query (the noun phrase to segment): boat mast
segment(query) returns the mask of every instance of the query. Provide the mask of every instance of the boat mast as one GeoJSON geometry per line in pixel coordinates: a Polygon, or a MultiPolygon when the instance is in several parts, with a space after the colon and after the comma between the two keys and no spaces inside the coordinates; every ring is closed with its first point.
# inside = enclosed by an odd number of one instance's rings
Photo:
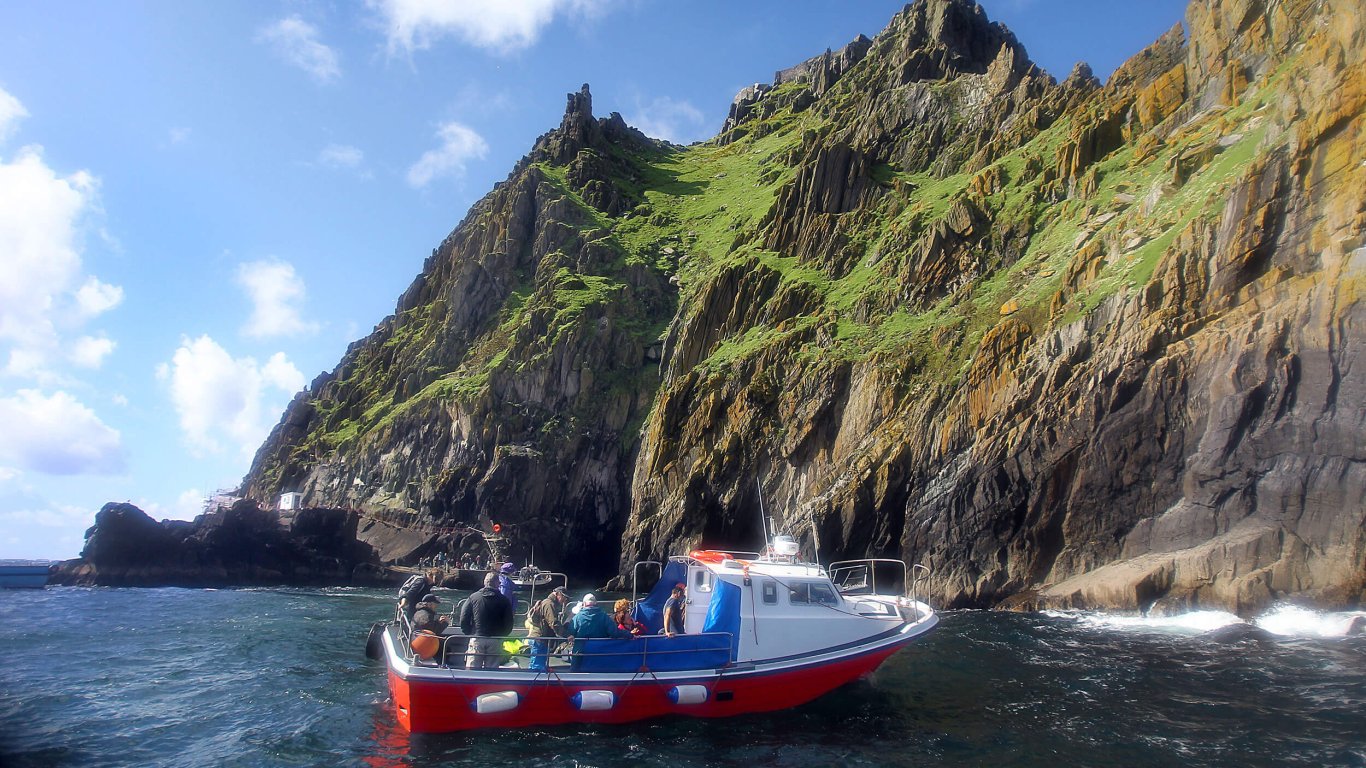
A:
{"type": "Polygon", "coordinates": [[[771,545],[770,534],[769,529],[771,521],[766,522],[767,518],[764,508],[762,487],[760,479],[756,476],[756,487],[760,512],[761,532],[763,536],[763,544],[766,551],[771,545]]]}

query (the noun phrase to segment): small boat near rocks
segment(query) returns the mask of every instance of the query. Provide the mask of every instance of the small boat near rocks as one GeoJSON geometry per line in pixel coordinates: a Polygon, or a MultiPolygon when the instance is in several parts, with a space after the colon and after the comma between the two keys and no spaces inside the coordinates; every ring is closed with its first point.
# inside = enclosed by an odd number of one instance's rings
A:
{"type": "Polygon", "coordinates": [[[0,560],[0,588],[27,588],[40,589],[46,586],[52,565],[49,561],[25,560],[8,560],[0,560]]]}
{"type": "Polygon", "coordinates": [[[891,655],[929,633],[939,621],[935,611],[916,594],[928,570],[896,560],[868,559],[822,565],[799,560],[797,543],[788,536],[777,536],[762,554],[700,550],[659,563],[636,565],[657,567],[662,576],[648,595],[636,603],[634,615],[648,633],[631,639],[581,638],[565,643],[543,672],[530,669],[528,656],[513,655],[498,669],[464,669],[464,652],[468,639],[454,626],[438,638],[426,635],[427,655],[417,654],[404,614],[372,627],[366,655],[385,661],[391,698],[399,724],[411,732],[436,732],[578,723],[620,723],[673,714],[715,718],[783,709],[802,704],[872,672],[891,655]],[[686,634],[658,635],[665,603],[676,583],[687,585],[686,634]],[[841,591],[840,584],[858,585],[850,595],[841,591]]]}

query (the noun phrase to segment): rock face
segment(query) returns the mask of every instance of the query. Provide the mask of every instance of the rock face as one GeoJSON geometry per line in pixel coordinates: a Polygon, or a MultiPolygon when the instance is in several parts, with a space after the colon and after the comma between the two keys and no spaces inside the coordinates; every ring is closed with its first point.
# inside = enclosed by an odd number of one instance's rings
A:
{"type": "Polygon", "coordinates": [[[758,547],[759,505],[824,561],[872,555],[919,561],[933,568],[932,594],[947,606],[1086,607],[1169,610],[1208,605],[1246,612],[1290,596],[1336,605],[1359,603],[1366,588],[1366,372],[1360,338],[1366,315],[1366,81],[1361,77],[1366,29],[1360,4],[1339,0],[1199,0],[1180,24],[1101,83],[1081,64],[1061,84],[1031,63],[1023,46],[971,0],[918,0],[897,15],[880,35],[816,57],[740,94],[717,141],[684,149],[649,140],[614,116],[595,120],[587,87],[569,97],[565,117],[439,247],[391,315],[295,401],[258,455],[244,488],[256,500],[297,489],[310,505],[362,510],[366,535],[397,560],[436,545],[439,529],[505,525],[515,554],[584,576],[629,575],[630,564],[701,546],[758,547]]]}
{"type": "Polygon", "coordinates": [[[49,583],[71,585],[130,586],[177,586],[308,585],[387,585],[394,580],[380,565],[371,548],[357,541],[357,516],[353,513],[337,510],[307,509],[284,513],[263,511],[250,501],[240,501],[231,507],[200,516],[194,521],[155,521],[131,504],[107,504],[96,515],[95,525],[86,532],[86,543],[80,558],[60,564],[49,583]]]}

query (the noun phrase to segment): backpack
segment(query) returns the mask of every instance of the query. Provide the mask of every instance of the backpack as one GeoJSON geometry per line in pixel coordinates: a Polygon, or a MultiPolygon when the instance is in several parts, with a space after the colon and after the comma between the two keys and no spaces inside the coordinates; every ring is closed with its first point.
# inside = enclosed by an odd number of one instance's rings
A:
{"type": "Polygon", "coordinates": [[[414,574],[408,578],[400,588],[398,594],[399,599],[407,599],[409,605],[415,605],[417,600],[422,597],[427,585],[425,575],[419,574],[414,574]]]}

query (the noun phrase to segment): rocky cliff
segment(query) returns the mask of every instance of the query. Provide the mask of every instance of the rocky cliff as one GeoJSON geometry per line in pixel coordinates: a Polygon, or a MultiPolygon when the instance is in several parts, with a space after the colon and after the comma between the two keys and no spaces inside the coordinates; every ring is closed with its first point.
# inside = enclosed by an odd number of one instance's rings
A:
{"type": "Polygon", "coordinates": [[[243,489],[262,502],[296,489],[309,505],[362,510],[361,540],[407,542],[381,552],[392,559],[452,525],[504,526],[517,554],[586,576],[606,576],[693,546],[757,547],[759,503],[824,560],[877,554],[922,562],[934,569],[933,593],[947,606],[1257,607],[1287,595],[1338,604],[1360,601],[1366,582],[1366,371],[1359,337],[1366,318],[1366,162],[1363,10],[1348,0],[1197,0],[1174,28],[1100,84],[1082,64],[1060,83],[1032,64],[1021,42],[969,0],[917,0],[876,36],[801,63],[740,94],[717,140],[685,148],[649,140],[614,115],[594,119],[588,89],[570,95],[565,116],[435,251],[394,312],[294,402],[257,457],[243,489]]]}
{"type": "Polygon", "coordinates": [[[394,579],[379,562],[373,550],[356,540],[358,517],[350,511],[312,509],[281,512],[265,511],[250,501],[240,501],[230,507],[218,509],[190,521],[154,521],[133,504],[107,503],[97,514],[80,558],[59,564],[48,583],[69,585],[210,587],[254,585],[389,585],[394,579]]]}

